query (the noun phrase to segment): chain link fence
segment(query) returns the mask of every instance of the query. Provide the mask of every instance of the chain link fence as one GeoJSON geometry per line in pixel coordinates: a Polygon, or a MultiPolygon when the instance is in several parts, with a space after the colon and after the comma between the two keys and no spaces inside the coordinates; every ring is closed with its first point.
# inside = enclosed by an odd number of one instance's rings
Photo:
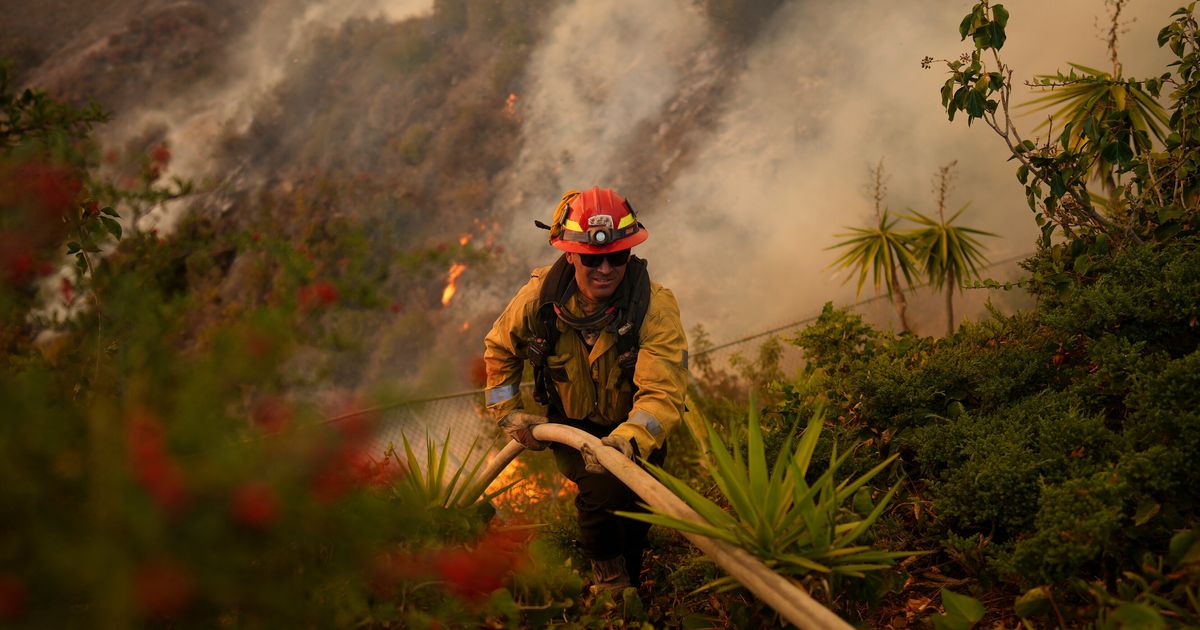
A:
{"type": "MultiPolygon", "coordinates": [[[[785,378],[796,374],[805,365],[802,351],[790,342],[803,329],[817,320],[819,311],[807,317],[757,333],[703,348],[695,348],[692,354],[692,370],[695,375],[698,366],[707,366],[709,370],[741,376],[745,380],[754,380],[754,372],[765,364],[774,364],[785,378]]],[[[1033,307],[1033,299],[1021,288],[1003,289],[973,288],[954,293],[954,310],[957,323],[965,319],[975,320],[988,316],[989,307],[1007,315],[1033,307]]],[[[946,331],[945,294],[923,283],[913,287],[906,292],[907,315],[915,333],[923,335],[944,335],[946,331]]],[[[862,316],[866,322],[881,330],[894,330],[898,328],[897,317],[891,301],[885,293],[858,301],[847,308],[862,316]]],[[[1030,257],[1032,252],[992,262],[983,268],[996,282],[1015,282],[1022,272],[1016,263],[1030,257]]]]}
{"type": "MultiPolygon", "coordinates": [[[[455,467],[466,462],[474,442],[475,448],[470,460],[501,447],[504,442],[486,411],[482,389],[399,403],[372,410],[379,418],[376,446],[381,453],[391,445],[401,450],[405,437],[422,460],[429,440],[439,447],[448,441],[450,464],[455,467]]],[[[694,349],[690,366],[695,377],[698,365],[723,372],[750,384],[755,380],[755,370],[771,363],[785,379],[803,369],[804,361],[801,350],[788,341],[819,317],[819,312],[799,320],[717,345],[694,349]]],[[[969,289],[955,295],[957,317],[976,319],[986,315],[989,307],[1007,314],[1030,307],[1033,301],[1021,290],[969,289]]],[[[945,332],[944,294],[917,285],[907,296],[908,314],[918,334],[941,334],[945,332]]],[[[872,325],[885,330],[895,328],[895,314],[887,295],[878,295],[849,306],[872,325]]],[[[999,282],[1014,281],[1020,272],[1015,263],[1031,256],[1026,254],[994,262],[985,268],[999,282]]],[[[527,383],[522,394],[528,396],[530,387],[527,383]]]]}

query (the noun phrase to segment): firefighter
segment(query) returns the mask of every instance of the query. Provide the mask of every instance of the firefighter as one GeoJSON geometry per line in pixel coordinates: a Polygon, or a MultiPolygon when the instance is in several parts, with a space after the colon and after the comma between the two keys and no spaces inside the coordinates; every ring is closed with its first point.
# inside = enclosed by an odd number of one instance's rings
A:
{"type": "MultiPolygon", "coordinates": [[[[642,458],[659,466],[665,457],[666,440],[682,420],[686,382],[687,343],[673,292],[649,279],[645,261],[631,254],[631,248],[648,239],[647,229],[638,221],[630,204],[613,190],[594,187],[585,191],[570,191],[561,198],[550,225],[534,222],[550,232],[549,243],[563,252],[553,265],[536,269],[496,321],[485,340],[488,409],[506,435],[530,450],[543,450],[547,445],[533,438],[531,428],[548,420],[581,429],[635,462],[642,458]],[[547,408],[547,417],[525,412],[519,389],[525,360],[533,364],[535,401],[547,408]]],[[[637,510],[636,495],[601,466],[592,451],[551,443],[558,470],[579,487],[576,499],[582,551],[591,562],[595,591],[608,590],[620,594],[626,586],[638,586],[648,525],[613,515],[614,510],[637,510]]]]}

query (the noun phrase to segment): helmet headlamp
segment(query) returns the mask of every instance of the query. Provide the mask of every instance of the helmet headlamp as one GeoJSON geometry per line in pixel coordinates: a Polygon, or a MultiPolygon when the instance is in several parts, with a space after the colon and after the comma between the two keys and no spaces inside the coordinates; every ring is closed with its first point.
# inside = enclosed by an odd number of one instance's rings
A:
{"type": "Polygon", "coordinates": [[[614,225],[612,217],[606,214],[600,214],[592,216],[588,220],[588,228],[587,232],[588,242],[593,245],[602,246],[610,244],[614,239],[614,225]]]}

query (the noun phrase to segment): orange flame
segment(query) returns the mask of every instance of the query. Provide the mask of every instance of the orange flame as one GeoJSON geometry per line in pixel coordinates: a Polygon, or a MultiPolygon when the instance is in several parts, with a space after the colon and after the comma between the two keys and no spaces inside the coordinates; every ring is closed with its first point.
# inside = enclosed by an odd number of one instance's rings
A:
{"type": "Polygon", "coordinates": [[[457,263],[452,263],[448,273],[448,281],[443,291],[442,298],[442,302],[443,306],[448,305],[456,292],[456,281],[467,268],[467,264],[457,263]]]}
{"type": "Polygon", "coordinates": [[[468,321],[464,321],[461,327],[461,331],[464,332],[468,331],[470,327],[470,322],[468,321]]]}
{"type": "Polygon", "coordinates": [[[472,234],[467,233],[460,236],[459,240],[460,246],[464,247],[472,240],[472,234]]]}
{"type": "Polygon", "coordinates": [[[524,461],[518,459],[508,466],[490,485],[488,491],[494,492],[518,480],[523,481],[493,499],[494,505],[502,511],[514,514],[530,513],[545,501],[566,498],[570,496],[575,487],[570,481],[558,475],[532,472],[524,461]]]}
{"type": "Polygon", "coordinates": [[[519,98],[516,93],[510,93],[506,100],[505,106],[503,111],[505,115],[516,120],[520,121],[520,117],[516,111],[516,104],[519,98]]]}

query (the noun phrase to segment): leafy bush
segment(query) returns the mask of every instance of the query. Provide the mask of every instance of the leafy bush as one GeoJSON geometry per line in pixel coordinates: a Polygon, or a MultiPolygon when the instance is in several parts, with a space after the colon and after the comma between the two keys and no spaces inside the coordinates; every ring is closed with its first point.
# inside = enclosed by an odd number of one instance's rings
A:
{"type": "Polygon", "coordinates": [[[959,540],[987,540],[980,558],[962,565],[986,582],[1021,589],[1041,584],[1067,586],[1073,578],[1096,579],[1138,569],[1143,552],[1163,554],[1174,531],[1195,526],[1200,516],[1200,500],[1194,482],[1200,454],[1198,397],[1200,358],[1195,336],[1195,295],[1200,294],[1200,264],[1194,239],[1185,238],[1157,245],[1126,248],[1105,261],[1106,272],[1089,282],[1067,287],[1035,312],[968,324],[948,339],[881,339],[850,313],[831,309],[794,341],[817,359],[808,365],[809,380],[787,389],[786,409],[812,408],[823,396],[846,407],[835,435],[874,436],[876,446],[857,467],[864,470],[889,454],[898,454],[914,491],[929,502],[934,517],[926,525],[952,556],[963,557],[959,540]]]}
{"type": "Polygon", "coordinates": [[[8,534],[0,548],[0,623],[22,627],[133,626],[154,622],[183,627],[296,625],[326,627],[372,623],[427,627],[439,623],[469,625],[490,617],[516,621],[522,614],[513,592],[539,606],[575,596],[569,576],[545,569],[546,554],[528,552],[525,530],[500,525],[459,496],[462,507],[433,505],[414,487],[440,492],[429,479],[412,476],[413,462],[388,460],[373,437],[373,419],[347,391],[318,405],[289,398],[284,371],[313,340],[328,344],[328,308],[338,300],[356,307],[378,304],[358,266],[369,252],[352,228],[329,222],[312,239],[323,248],[305,252],[278,239],[237,235],[214,238],[204,219],[188,220],[173,243],[117,224],[164,194],[156,179],[170,152],[156,150],[138,187],[111,186],[97,179],[87,125],[104,117],[71,109],[33,91],[14,99],[4,92],[0,129],[0,328],[5,352],[0,368],[0,475],[0,513],[8,534]],[[228,305],[197,288],[210,276],[225,276],[241,251],[247,279],[269,285],[263,300],[228,305]],[[30,310],[48,300],[35,287],[70,255],[79,261],[51,298],[74,308],[59,316],[29,317],[30,310]],[[206,320],[198,313],[215,307],[223,314],[206,320]],[[331,414],[347,417],[332,424],[320,421],[331,414]],[[107,195],[112,207],[95,203],[107,195]]]}

